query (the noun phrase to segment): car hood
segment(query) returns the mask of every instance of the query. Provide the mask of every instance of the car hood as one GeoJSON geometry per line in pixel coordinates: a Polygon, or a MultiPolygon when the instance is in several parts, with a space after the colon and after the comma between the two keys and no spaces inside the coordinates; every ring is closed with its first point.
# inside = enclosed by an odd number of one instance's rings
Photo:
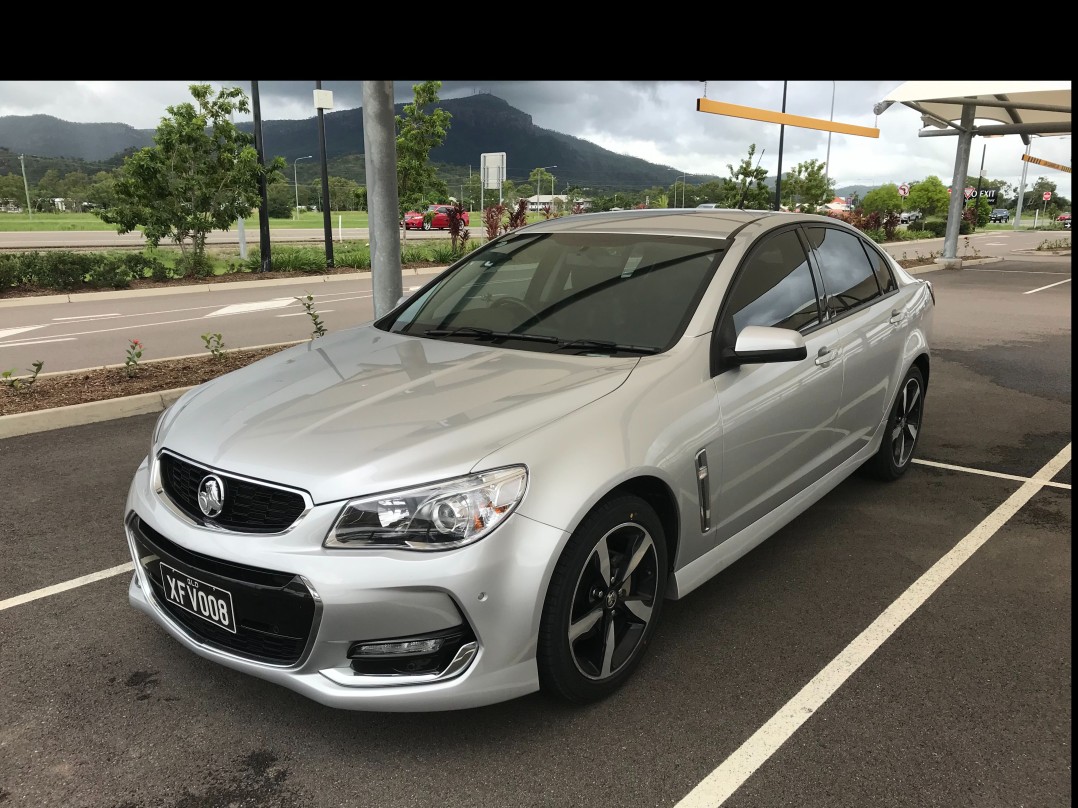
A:
{"type": "Polygon", "coordinates": [[[364,326],[298,345],[200,386],[183,397],[163,425],[162,446],[193,460],[225,471],[305,489],[318,504],[466,474],[488,453],[617,389],[637,364],[638,358],[563,356],[399,335],[364,326]]]}

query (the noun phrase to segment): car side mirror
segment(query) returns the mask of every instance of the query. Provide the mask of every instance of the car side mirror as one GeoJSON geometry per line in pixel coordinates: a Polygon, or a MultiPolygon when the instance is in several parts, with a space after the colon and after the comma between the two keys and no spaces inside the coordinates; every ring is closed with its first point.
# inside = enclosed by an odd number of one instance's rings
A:
{"type": "Polygon", "coordinates": [[[723,352],[724,363],[730,366],[749,364],[783,362],[804,360],[807,356],[807,349],[802,335],[796,331],[782,328],[758,326],[746,326],[738,335],[734,348],[726,348],[723,352]]]}

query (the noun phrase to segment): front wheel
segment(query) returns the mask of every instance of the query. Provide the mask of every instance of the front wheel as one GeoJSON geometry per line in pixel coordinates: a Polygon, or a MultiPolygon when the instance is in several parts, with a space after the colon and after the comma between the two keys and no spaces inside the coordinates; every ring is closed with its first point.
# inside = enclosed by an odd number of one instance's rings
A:
{"type": "Polygon", "coordinates": [[[423,226],[422,225],[423,230],[427,231],[431,230],[432,225],[430,221],[424,221],[423,226]]]}
{"type": "Polygon", "coordinates": [[[617,497],[597,507],[572,535],[555,569],[543,607],[537,652],[540,685],[547,692],[574,703],[590,702],[609,695],[626,681],[640,661],[654,632],[665,592],[667,573],[667,550],[662,526],[654,510],[642,499],[629,495],[617,497]]]}
{"type": "Polygon", "coordinates": [[[867,470],[874,476],[887,481],[895,480],[903,475],[911,463],[921,430],[925,393],[925,385],[922,372],[914,365],[907,373],[890,410],[885,426],[885,432],[880,448],[867,465],[867,470]]]}

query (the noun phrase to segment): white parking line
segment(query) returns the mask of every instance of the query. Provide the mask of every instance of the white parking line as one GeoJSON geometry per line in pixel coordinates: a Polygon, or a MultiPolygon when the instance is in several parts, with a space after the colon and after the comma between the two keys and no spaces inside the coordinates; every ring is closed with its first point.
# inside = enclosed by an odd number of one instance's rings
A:
{"type": "Polygon", "coordinates": [[[74,341],[76,337],[59,337],[59,338],[28,340],[9,342],[4,342],[0,343],[0,348],[9,347],[21,347],[66,341],[74,341]]]}
{"type": "Polygon", "coordinates": [[[134,566],[132,561],[118,566],[86,575],[64,582],[0,601],[0,611],[15,607],[29,602],[124,573],[133,571],[134,566]]]}
{"type": "Polygon", "coordinates": [[[877,618],[770,719],[678,803],[675,808],[718,808],[797,731],[920,606],[1071,460],[1071,446],[1070,442],[1054,458],[1021,486],[907,589],[877,618]]]}
{"type": "MultiPolygon", "coordinates": [[[[1028,481],[1032,478],[998,472],[994,472],[967,467],[926,460],[914,459],[913,463],[921,465],[968,473],[998,478],[1024,482],[1028,481]]],[[[1072,486],[1069,484],[1050,481],[1043,485],[1071,490],[1072,486]]]]}
{"type": "Polygon", "coordinates": [[[1056,272],[1025,270],[1003,270],[997,269],[971,268],[962,271],[975,272],[992,272],[1001,273],[1024,274],[1051,275],[1069,275],[1072,273],[1064,272],[1056,272]]]}
{"type": "Polygon", "coordinates": [[[118,317],[123,316],[119,313],[110,313],[108,314],[100,314],[52,318],[53,322],[70,321],[82,321],[118,317]]]}
{"type": "MultiPolygon", "coordinates": [[[[274,315],[279,318],[285,317],[310,316],[304,311],[300,311],[302,312],[297,312],[285,314],[274,315]]],[[[336,310],[329,309],[325,310],[316,312],[320,315],[334,312],[336,310]]]]}
{"type": "Polygon", "coordinates": [[[1054,287],[1065,283],[1070,282],[1071,279],[1067,279],[1062,281],[1061,281],[1024,292],[1023,294],[1030,294],[1054,287]]]}

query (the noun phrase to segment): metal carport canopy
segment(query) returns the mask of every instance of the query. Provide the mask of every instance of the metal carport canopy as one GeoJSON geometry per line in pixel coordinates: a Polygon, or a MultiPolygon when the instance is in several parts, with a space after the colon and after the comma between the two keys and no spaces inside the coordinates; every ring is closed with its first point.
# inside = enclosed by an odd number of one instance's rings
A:
{"type": "Polygon", "coordinates": [[[897,102],[920,113],[925,127],[918,132],[920,137],[956,136],[958,141],[942,263],[953,268],[961,268],[961,261],[956,258],[959,222],[965,201],[963,193],[973,135],[996,136],[1018,134],[1028,146],[1031,136],[1065,135],[1071,133],[1071,82],[1067,81],[914,81],[903,83],[873,108],[877,116],[897,102]],[[977,125],[977,121],[991,121],[977,125]]]}

